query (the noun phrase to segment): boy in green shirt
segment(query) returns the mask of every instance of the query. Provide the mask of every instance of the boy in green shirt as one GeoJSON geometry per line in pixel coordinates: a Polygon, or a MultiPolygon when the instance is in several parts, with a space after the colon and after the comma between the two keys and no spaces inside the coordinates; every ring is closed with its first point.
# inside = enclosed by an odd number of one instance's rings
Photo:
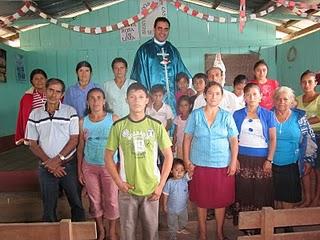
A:
{"type": "Polygon", "coordinates": [[[121,234],[121,239],[126,240],[136,240],[136,225],[139,219],[141,220],[143,239],[154,240],[158,240],[158,221],[159,199],[166,181],[171,169],[173,158],[171,148],[171,141],[165,129],[161,123],[145,114],[145,109],[149,100],[147,91],[145,87],[138,83],[132,83],[127,90],[127,100],[130,111],[129,115],[119,120],[114,123],[109,136],[105,156],[107,169],[118,186],[120,190],[119,199],[121,234]],[[164,155],[164,161],[161,174],[157,166],[158,147],[164,155]],[[116,166],[113,160],[113,154],[119,148],[120,154],[120,172],[118,173],[116,166]]]}

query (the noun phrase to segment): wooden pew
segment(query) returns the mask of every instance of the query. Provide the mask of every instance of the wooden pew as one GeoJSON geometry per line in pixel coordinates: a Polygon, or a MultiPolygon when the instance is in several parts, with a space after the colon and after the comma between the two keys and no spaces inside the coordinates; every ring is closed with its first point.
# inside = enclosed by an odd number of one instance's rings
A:
{"type": "Polygon", "coordinates": [[[0,239],[3,240],[53,240],[89,240],[97,238],[96,227],[95,222],[73,222],[69,219],[64,219],[59,222],[51,223],[18,223],[0,224],[0,239]]]}
{"type": "Polygon", "coordinates": [[[261,235],[243,236],[238,237],[238,240],[311,240],[320,239],[320,230],[299,232],[286,233],[282,233],[274,234],[274,227],[301,226],[320,225],[320,207],[314,208],[302,208],[274,210],[273,208],[269,207],[265,207],[260,211],[240,212],[239,217],[239,230],[250,229],[261,229],[261,235]]]}

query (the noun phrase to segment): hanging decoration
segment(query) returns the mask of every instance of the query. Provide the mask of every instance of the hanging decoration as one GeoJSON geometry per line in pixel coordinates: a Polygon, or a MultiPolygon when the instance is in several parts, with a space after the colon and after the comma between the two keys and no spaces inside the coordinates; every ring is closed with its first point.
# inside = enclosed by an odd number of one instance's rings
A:
{"type": "Polygon", "coordinates": [[[243,32],[246,20],[246,0],[240,0],[239,18],[239,26],[240,32],[243,32]]]}
{"type": "Polygon", "coordinates": [[[119,30],[125,27],[127,27],[143,19],[156,9],[158,7],[158,3],[153,1],[149,6],[145,8],[138,14],[115,24],[105,26],[101,27],[90,27],[74,25],[66,23],[61,22],[58,20],[44,13],[30,2],[31,1],[26,1],[24,6],[19,9],[16,13],[8,17],[3,21],[0,20],[0,28],[10,26],[14,21],[23,16],[29,11],[31,11],[38,15],[42,18],[49,21],[49,22],[57,25],[67,29],[82,33],[93,34],[100,34],[119,30]]]}
{"type": "Polygon", "coordinates": [[[301,17],[306,18],[314,22],[320,23],[320,16],[315,16],[306,12],[308,10],[316,10],[320,11],[320,4],[308,4],[300,2],[289,1],[279,0],[271,0],[281,6],[283,6],[287,8],[292,12],[301,17]]]}
{"type": "Polygon", "coordinates": [[[284,0],[272,0],[272,1],[282,5],[286,7],[293,8],[295,7],[301,9],[311,10],[315,10],[320,11],[320,4],[315,3],[311,3],[299,2],[284,0]]]}
{"type": "MultiPolygon", "coordinates": [[[[265,16],[274,11],[277,7],[284,6],[299,16],[306,18],[314,22],[320,22],[320,17],[309,14],[305,11],[310,10],[320,11],[320,4],[310,4],[302,2],[289,1],[285,0],[271,0],[276,4],[256,13],[246,15],[246,0],[240,0],[240,6],[239,17],[228,17],[228,18],[206,14],[191,8],[185,4],[178,0],[166,0],[178,10],[184,13],[208,22],[225,23],[239,23],[240,31],[243,31],[246,21],[265,16]]],[[[70,30],[82,33],[91,34],[95,34],[95,35],[119,30],[125,27],[127,27],[142,20],[160,6],[155,0],[151,4],[136,15],[114,24],[100,27],[91,27],[68,24],[54,18],[43,12],[30,1],[26,0],[24,5],[13,14],[0,21],[0,28],[4,28],[14,24],[12,23],[28,13],[27,12],[31,11],[49,22],[67,29],[70,30]]]]}
{"type": "MultiPolygon", "coordinates": [[[[171,0],[170,3],[175,6],[176,9],[181,11],[182,12],[191,16],[196,17],[202,20],[209,21],[207,22],[227,23],[238,23],[240,18],[236,17],[232,17],[228,18],[211,15],[200,12],[191,8],[185,4],[178,0],[171,0]]],[[[273,5],[264,10],[260,11],[261,12],[251,14],[247,16],[245,16],[245,21],[254,19],[265,16],[270,13],[274,11],[278,7],[277,5],[273,5]]]]}

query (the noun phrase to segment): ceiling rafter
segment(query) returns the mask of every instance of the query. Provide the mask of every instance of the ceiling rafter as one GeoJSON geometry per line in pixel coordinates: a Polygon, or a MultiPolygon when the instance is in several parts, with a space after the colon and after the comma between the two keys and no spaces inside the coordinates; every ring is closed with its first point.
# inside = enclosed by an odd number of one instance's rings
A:
{"type": "Polygon", "coordinates": [[[221,3],[222,1],[217,0],[213,0],[212,3],[212,9],[216,9],[221,3]]]}
{"type": "Polygon", "coordinates": [[[91,7],[90,6],[89,2],[87,0],[83,0],[83,2],[85,6],[89,11],[90,12],[92,12],[93,11],[91,7]]]}
{"type": "Polygon", "coordinates": [[[304,35],[308,34],[312,32],[320,30],[320,23],[315,23],[317,24],[312,25],[309,27],[305,28],[301,30],[288,35],[282,40],[287,41],[288,41],[298,37],[300,37],[304,35]]]}

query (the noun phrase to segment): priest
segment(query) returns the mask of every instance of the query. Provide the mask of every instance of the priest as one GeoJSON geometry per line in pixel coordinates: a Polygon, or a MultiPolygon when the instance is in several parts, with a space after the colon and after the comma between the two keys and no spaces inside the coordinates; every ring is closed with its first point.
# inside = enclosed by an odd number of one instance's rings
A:
{"type": "Polygon", "coordinates": [[[174,96],[176,91],[175,78],[178,72],[185,72],[190,78],[191,76],[188,70],[182,60],[179,51],[167,40],[170,29],[170,23],[168,19],[164,17],[158,17],[154,23],[154,37],[140,46],[135,57],[130,78],[142,83],[149,91],[153,85],[162,84],[166,89],[165,102],[169,104],[174,112],[176,108],[175,98],[174,96]]]}

